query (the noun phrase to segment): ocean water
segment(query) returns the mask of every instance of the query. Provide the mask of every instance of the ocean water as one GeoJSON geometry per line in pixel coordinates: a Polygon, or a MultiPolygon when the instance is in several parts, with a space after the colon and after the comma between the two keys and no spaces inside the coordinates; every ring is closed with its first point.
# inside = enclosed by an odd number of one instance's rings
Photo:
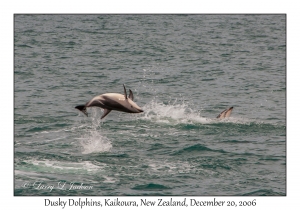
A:
{"type": "Polygon", "coordinates": [[[78,195],[86,196],[91,195],[158,195],[213,196],[222,195],[281,196],[286,195],[286,15],[27,15],[15,14],[14,19],[14,195],[20,196],[35,195],[49,196],[78,195]],[[98,108],[88,108],[88,118],[73,107],[85,103],[95,96],[108,92],[123,93],[123,83],[134,92],[135,101],[145,112],[138,114],[132,114],[113,111],[101,121],[102,110],[98,108]],[[217,120],[215,116],[230,106],[235,107],[229,119],[217,120]]]}

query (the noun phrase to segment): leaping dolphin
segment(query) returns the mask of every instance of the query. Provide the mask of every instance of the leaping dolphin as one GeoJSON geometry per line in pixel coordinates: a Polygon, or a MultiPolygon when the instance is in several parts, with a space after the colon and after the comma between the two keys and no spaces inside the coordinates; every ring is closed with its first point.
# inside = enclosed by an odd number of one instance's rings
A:
{"type": "Polygon", "coordinates": [[[123,83],[124,91],[124,95],[116,93],[107,93],[100,95],[97,96],[92,99],[84,105],[81,105],[74,107],[84,113],[87,117],[88,115],[86,108],[89,107],[93,107],[95,106],[104,109],[104,112],[100,119],[102,119],[107,115],[113,110],[130,113],[140,113],[144,111],[134,102],[133,101],[134,97],[132,92],[129,88],[129,95],[128,97],[125,86],[123,83]]]}
{"type": "Polygon", "coordinates": [[[229,107],[231,108],[226,109],[220,113],[217,117],[219,119],[223,119],[229,117],[231,114],[233,107],[229,107]]]}

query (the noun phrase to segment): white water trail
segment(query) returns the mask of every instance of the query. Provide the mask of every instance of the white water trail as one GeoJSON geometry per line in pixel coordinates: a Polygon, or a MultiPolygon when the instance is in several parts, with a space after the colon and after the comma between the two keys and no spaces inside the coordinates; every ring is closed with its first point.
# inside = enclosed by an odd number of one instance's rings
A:
{"type": "Polygon", "coordinates": [[[176,102],[176,101],[172,104],[164,104],[160,102],[152,101],[151,102],[147,104],[143,107],[144,113],[141,118],[153,121],[164,123],[178,124],[179,123],[190,123],[194,122],[207,123],[207,118],[204,118],[200,116],[200,111],[196,111],[188,107],[188,105],[182,102],[181,104],[176,102]]]}
{"type": "MultiPolygon", "coordinates": [[[[177,100],[173,103],[163,104],[162,102],[158,102],[154,100],[147,104],[143,107],[144,113],[138,118],[158,122],[158,123],[177,124],[191,124],[198,123],[202,124],[225,123],[248,124],[253,122],[258,123],[255,120],[237,117],[235,116],[223,119],[218,119],[214,117],[209,118],[201,116],[201,112],[199,110],[195,110],[189,107],[189,105],[183,102],[177,102],[177,100]]],[[[220,112],[222,111],[224,110],[220,110],[220,112]]],[[[234,109],[233,114],[234,116],[234,109]]]]}

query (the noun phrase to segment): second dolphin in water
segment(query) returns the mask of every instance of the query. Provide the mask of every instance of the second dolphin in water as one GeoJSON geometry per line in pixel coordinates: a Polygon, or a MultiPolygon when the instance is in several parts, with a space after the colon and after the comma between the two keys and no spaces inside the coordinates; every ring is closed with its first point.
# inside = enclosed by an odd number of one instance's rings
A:
{"type": "Polygon", "coordinates": [[[233,109],[233,107],[229,107],[231,108],[226,109],[220,113],[217,117],[218,119],[222,119],[226,118],[230,116],[233,109]]]}
{"type": "Polygon", "coordinates": [[[124,95],[116,93],[106,93],[95,97],[88,102],[84,105],[81,105],[74,107],[84,113],[87,117],[88,115],[86,108],[89,107],[99,107],[105,110],[101,118],[102,119],[107,115],[113,110],[130,113],[140,113],[144,111],[134,102],[133,101],[134,97],[132,91],[129,89],[130,94],[127,96],[125,85],[123,85],[124,89],[124,95]]]}

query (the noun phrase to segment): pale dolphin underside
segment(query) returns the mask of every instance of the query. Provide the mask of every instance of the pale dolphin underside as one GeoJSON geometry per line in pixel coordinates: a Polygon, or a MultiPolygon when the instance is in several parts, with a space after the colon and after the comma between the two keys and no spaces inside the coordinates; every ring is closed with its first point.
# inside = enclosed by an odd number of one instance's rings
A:
{"type": "Polygon", "coordinates": [[[87,117],[88,115],[86,108],[89,107],[99,107],[105,110],[101,118],[102,119],[107,115],[113,110],[130,113],[140,113],[144,111],[134,102],[133,101],[134,97],[132,92],[129,88],[130,93],[128,97],[125,86],[123,83],[124,91],[124,95],[116,93],[106,93],[95,97],[89,101],[84,105],[81,105],[74,107],[84,113],[87,117]]]}
{"type": "Polygon", "coordinates": [[[231,108],[226,109],[220,113],[217,117],[218,119],[222,119],[227,118],[230,116],[233,109],[233,107],[229,107],[231,108]]]}

